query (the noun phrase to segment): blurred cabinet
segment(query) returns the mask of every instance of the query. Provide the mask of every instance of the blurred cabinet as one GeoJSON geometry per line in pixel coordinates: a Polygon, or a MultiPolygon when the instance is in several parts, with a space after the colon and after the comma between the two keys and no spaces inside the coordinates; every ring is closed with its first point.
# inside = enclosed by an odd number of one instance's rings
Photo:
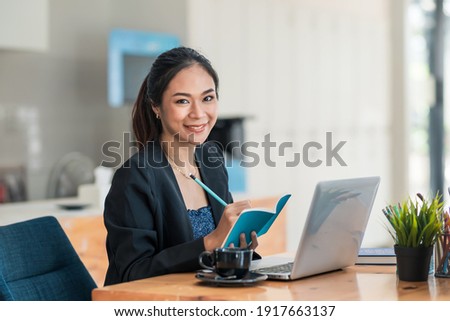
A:
{"type": "Polygon", "coordinates": [[[229,177],[229,187],[230,191],[233,195],[236,193],[247,193],[247,175],[246,170],[241,163],[244,158],[243,151],[243,145],[245,142],[244,123],[245,117],[241,116],[219,118],[207,139],[216,143],[222,148],[229,177]]]}
{"type": "Polygon", "coordinates": [[[178,37],[174,35],[168,34],[125,29],[112,29],[109,35],[108,44],[108,101],[111,107],[120,107],[129,104],[133,104],[143,79],[147,76],[148,71],[158,55],[167,50],[171,49],[180,45],[180,41],[178,37]]]}
{"type": "Polygon", "coordinates": [[[108,259],[106,249],[106,229],[103,222],[103,217],[99,211],[98,215],[58,217],[58,220],[63,228],[77,253],[98,286],[103,286],[108,266],[108,259]]]}
{"type": "Polygon", "coordinates": [[[48,0],[0,0],[0,49],[28,50],[37,51],[45,51],[48,46],[48,0]]]}

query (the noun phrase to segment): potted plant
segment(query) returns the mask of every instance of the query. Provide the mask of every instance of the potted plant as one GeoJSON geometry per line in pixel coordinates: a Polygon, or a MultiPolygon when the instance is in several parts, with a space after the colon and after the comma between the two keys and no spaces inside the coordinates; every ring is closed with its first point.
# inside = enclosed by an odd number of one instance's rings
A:
{"type": "Polygon", "coordinates": [[[442,231],[442,219],[443,203],[439,194],[430,200],[426,199],[418,192],[416,200],[409,199],[400,204],[387,206],[383,212],[389,223],[388,229],[394,240],[394,248],[397,260],[397,271],[400,280],[409,281],[426,281],[428,278],[430,262],[434,246],[442,231]]]}

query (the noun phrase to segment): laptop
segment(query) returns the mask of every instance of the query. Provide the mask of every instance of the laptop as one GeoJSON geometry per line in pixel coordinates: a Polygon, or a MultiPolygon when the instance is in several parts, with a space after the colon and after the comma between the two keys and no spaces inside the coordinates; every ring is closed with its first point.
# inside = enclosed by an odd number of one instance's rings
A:
{"type": "Polygon", "coordinates": [[[313,197],[300,241],[294,258],[280,255],[269,256],[252,262],[251,271],[267,275],[269,279],[292,280],[341,269],[355,264],[378,188],[380,181],[380,177],[364,177],[358,178],[324,181],[320,182],[316,185],[313,197]]]}

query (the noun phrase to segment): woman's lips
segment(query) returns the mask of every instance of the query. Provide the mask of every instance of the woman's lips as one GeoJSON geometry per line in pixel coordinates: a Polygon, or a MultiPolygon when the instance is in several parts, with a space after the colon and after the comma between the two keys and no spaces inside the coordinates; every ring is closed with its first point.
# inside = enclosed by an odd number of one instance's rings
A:
{"type": "Polygon", "coordinates": [[[208,124],[203,124],[201,125],[185,125],[186,128],[190,131],[194,133],[200,133],[204,131],[207,125],[208,124]]]}

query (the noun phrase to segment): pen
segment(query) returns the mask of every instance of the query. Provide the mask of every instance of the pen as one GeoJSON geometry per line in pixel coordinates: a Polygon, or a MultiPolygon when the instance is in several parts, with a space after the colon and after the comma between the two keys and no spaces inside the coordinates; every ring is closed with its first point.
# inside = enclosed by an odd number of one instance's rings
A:
{"type": "Polygon", "coordinates": [[[229,205],[223,200],[207,186],[192,174],[189,174],[190,177],[197,183],[209,194],[214,198],[221,204],[224,206],[225,206],[229,205]]]}

